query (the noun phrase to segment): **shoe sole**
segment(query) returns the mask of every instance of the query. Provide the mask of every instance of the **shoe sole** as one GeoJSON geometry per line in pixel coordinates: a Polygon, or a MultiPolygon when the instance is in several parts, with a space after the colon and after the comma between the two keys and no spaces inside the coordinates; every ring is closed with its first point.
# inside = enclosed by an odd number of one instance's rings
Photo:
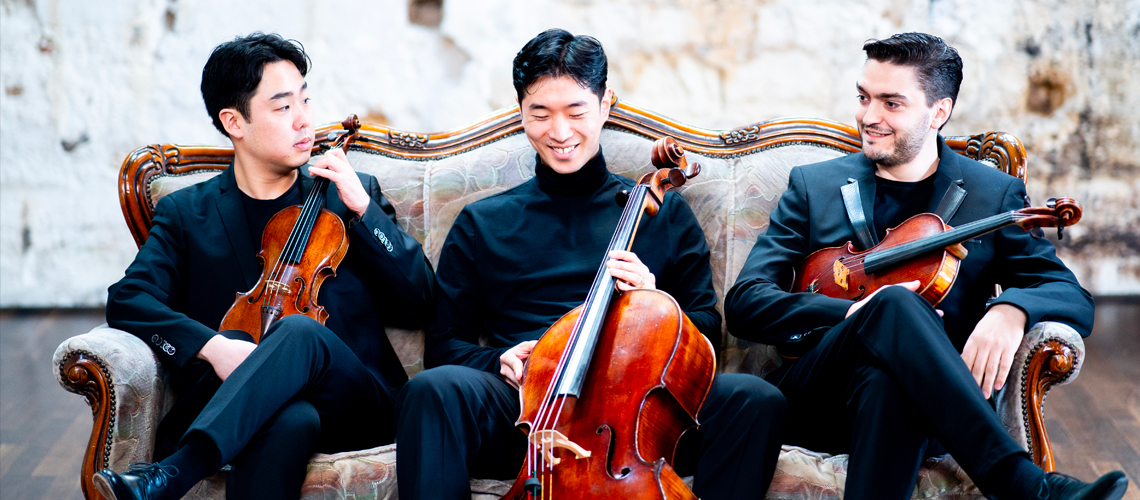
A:
{"type": "Polygon", "coordinates": [[[95,474],[92,481],[95,488],[106,500],[117,500],[117,495],[115,495],[107,479],[100,474],[95,474]]]}

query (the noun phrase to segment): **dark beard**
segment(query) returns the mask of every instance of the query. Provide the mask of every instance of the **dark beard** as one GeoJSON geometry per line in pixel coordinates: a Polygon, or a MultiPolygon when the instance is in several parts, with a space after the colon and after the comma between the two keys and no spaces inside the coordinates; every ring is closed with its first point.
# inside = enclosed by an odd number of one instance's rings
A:
{"type": "MultiPolygon", "coordinates": [[[[914,128],[901,133],[896,130],[895,135],[896,140],[894,148],[888,152],[884,152],[872,155],[863,149],[863,153],[866,158],[883,167],[892,167],[910,162],[916,157],[922,148],[924,141],[923,131],[929,122],[929,117],[918,122],[914,128]]],[[[861,136],[864,127],[860,126],[861,136]]]]}

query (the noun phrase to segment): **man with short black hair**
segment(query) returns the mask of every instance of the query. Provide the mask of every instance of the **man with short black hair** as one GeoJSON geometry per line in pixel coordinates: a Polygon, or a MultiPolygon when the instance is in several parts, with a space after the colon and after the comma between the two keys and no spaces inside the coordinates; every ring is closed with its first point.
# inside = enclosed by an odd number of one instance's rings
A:
{"type": "Polygon", "coordinates": [[[936,309],[917,293],[918,281],[884,287],[856,302],[812,293],[787,293],[796,265],[817,250],[853,242],[861,249],[871,248],[890,229],[921,212],[938,213],[953,227],[1023,207],[1028,201],[1022,181],[954,153],[938,133],[953,111],[962,77],[962,62],[956,51],[936,36],[909,32],[863,45],[868,57],[856,86],[859,106],[856,116],[863,152],[825,162],[791,169],[789,185],[726,298],[727,328],[739,337],[777,346],[788,359],[768,377],[787,397],[790,411],[786,442],[823,452],[851,454],[844,499],[910,499],[922,457],[940,454],[942,444],[986,495],[1001,499],[1119,499],[1128,483],[1119,471],[1106,475],[1091,486],[1055,473],[1047,476],[1010,437],[986,399],[1003,384],[1026,329],[1041,320],[1064,322],[1087,337],[1093,321],[1093,300],[1055,254],[1052,243],[1011,226],[964,243],[969,255],[961,261],[954,286],[936,309]],[[988,300],[995,282],[1006,288],[999,298],[988,300]]]}
{"type": "MultiPolygon", "coordinates": [[[[606,86],[607,62],[600,42],[556,29],[541,33],[524,46],[513,61],[513,76],[525,133],[537,155],[534,179],[465,207],[449,233],[439,260],[436,318],[429,328],[425,357],[426,370],[413,377],[398,396],[397,472],[401,499],[470,499],[469,478],[515,478],[526,454],[527,435],[513,425],[520,415],[518,384],[525,364],[539,337],[560,317],[583,303],[603,259],[621,291],[656,288],[671,294],[695,326],[717,346],[720,338],[720,316],[716,309],[708,245],[691,209],[679,194],[668,192],[657,216],[643,218],[631,251],[605,252],[623,211],[615,202],[615,194],[634,185],[631,180],[608,172],[599,141],[613,98],[606,86]]],[[[693,491],[704,499],[762,498],[775,471],[785,404],[778,391],[756,376],[741,374],[716,375],[699,415],[700,431],[687,433],[678,446],[676,469],[681,475],[695,474],[693,491]]]]}
{"type": "Polygon", "coordinates": [[[202,96],[215,127],[230,138],[234,147],[234,163],[217,177],[163,197],[157,205],[148,239],[120,281],[109,288],[107,323],[147,341],[169,375],[170,388],[180,397],[159,425],[153,465],[134,466],[124,474],[104,469],[93,477],[97,490],[108,499],[175,499],[184,496],[196,483],[229,463],[226,498],[298,498],[311,454],[363,449],[393,442],[395,430],[393,399],[407,378],[384,332],[385,322],[421,323],[429,311],[433,274],[418,242],[399,228],[374,176],[355,173],[340,150],[329,151],[309,165],[314,133],[305,78],[310,63],[300,44],[273,34],[254,33],[217,46],[203,69],[202,96]],[[325,207],[343,220],[350,246],[335,275],[322,282],[317,302],[330,314],[324,325],[301,314],[278,319],[256,345],[245,331],[218,329],[237,292],[249,291],[258,281],[260,270],[257,255],[267,221],[283,208],[298,205],[314,183],[312,176],[328,178],[325,207]]]}

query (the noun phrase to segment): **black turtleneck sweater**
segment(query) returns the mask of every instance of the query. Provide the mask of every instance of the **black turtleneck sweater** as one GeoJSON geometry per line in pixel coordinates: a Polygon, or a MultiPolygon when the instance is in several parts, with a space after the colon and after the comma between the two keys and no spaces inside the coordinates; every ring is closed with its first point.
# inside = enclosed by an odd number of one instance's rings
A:
{"type": "MultiPolygon", "coordinates": [[[[538,160],[535,178],[512,189],[465,206],[448,234],[437,268],[438,285],[436,319],[428,331],[424,365],[458,364],[498,374],[500,354],[521,342],[538,339],[559,317],[583,303],[623,211],[614,198],[621,189],[632,189],[634,181],[608,172],[602,151],[575,173],[559,174],[538,160]]],[[[657,288],[672,295],[694,324],[717,346],[722,325],[711,280],[710,251],[694,214],[682,197],[669,191],[657,217],[644,216],[631,249],[655,275],[657,288]]]]}

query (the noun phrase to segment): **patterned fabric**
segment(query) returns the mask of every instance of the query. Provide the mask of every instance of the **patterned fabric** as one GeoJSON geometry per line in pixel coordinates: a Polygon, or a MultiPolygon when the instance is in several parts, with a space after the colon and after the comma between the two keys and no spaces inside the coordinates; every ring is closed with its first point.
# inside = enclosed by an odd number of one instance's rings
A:
{"type": "MultiPolygon", "coordinates": [[[[416,161],[354,151],[348,155],[356,170],[374,175],[397,212],[400,225],[422,243],[433,264],[437,262],[446,235],[464,205],[522,183],[534,175],[535,156],[523,134],[517,134],[471,151],[438,160],[416,161]]],[[[679,189],[703,226],[710,247],[715,288],[721,309],[724,291],[731,286],[759,234],[766,229],[769,215],[785,188],[791,167],[838,157],[843,153],[816,145],[794,144],[757,151],[735,158],[714,158],[688,153],[688,160],[702,165],[701,174],[679,189]]],[[[130,462],[149,461],[158,419],[170,406],[175,396],[165,389],[162,369],[147,345],[132,335],[104,326],[61,343],[55,354],[56,376],[66,388],[58,368],[60,361],[77,349],[89,352],[103,360],[114,380],[117,421],[113,432],[110,467],[124,471],[130,462]]],[[[394,444],[368,450],[312,457],[303,491],[304,499],[396,499],[394,444]]],[[[785,445],[768,499],[840,499],[846,478],[847,456],[828,456],[785,445]]],[[[1048,339],[1059,339],[1076,349],[1078,367],[1083,357],[1083,341],[1070,327],[1055,323],[1040,323],[1025,337],[1011,372],[1010,382],[998,395],[997,409],[1012,436],[1025,447],[1026,441],[1021,392],[1027,355],[1048,339]]],[[[635,179],[653,170],[649,160],[652,141],[630,133],[608,129],[602,132],[602,144],[610,171],[635,179]]],[[[951,457],[926,461],[921,470],[914,498],[980,498],[975,488],[951,457]]],[[[780,358],[773,348],[733,338],[725,333],[718,364],[721,371],[764,374],[778,367],[780,358]]],[[[391,329],[387,333],[410,376],[422,369],[423,332],[391,329]]],[[[214,172],[152,178],[147,190],[152,203],[175,190],[212,177],[214,172]]],[[[187,498],[206,499],[224,498],[224,472],[200,483],[187,498]]],[[[472,480],[473,499],[497,499],[511,485],[505,481],[472,480]]]]}

